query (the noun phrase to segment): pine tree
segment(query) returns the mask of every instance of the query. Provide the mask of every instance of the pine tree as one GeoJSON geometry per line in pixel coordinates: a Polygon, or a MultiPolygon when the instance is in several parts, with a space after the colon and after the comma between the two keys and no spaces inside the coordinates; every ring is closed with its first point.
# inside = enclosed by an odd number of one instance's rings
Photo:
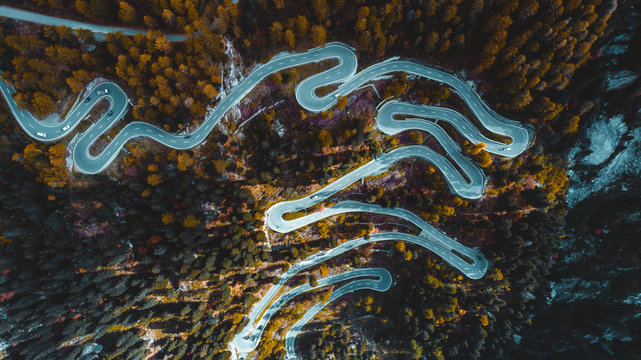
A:
{"type": "Polygon", "coordinates": [[[309,22],[307,18],[303,15],[299,15],[296,19],[295,23],[297,32],[299,38],[304,39],[307,35],[308,30],[309,26],[309,22]]]}
{"type": "Polygon", "coordinates": [[[295,45],[295,38],[294,34],[292,30],[289,29],[285,31],[285,33],[284,38],[289,47],[293,49],[295,45]]]}
{"type": "Polygon", "coordinates": [[[276,21],[274,22],[273,22],[269,29],[270,36],[270,40],[272,44],[276,44],[280,42],[282,38],[282,33],[283,27],[281,23],[277,21],[276,21]]]}
{"type": "Polygon", "coordinates": [[[131,24],[135,22],[136,20],[136,12],[134,8],[126,2],[124,1],[120,1],[119,4],[120,9],[118,12],[118,16],[121,20],[127,24],[131,24]]]}
{"type": "Polygon", "coordinates": [[[326,31],[324,27],[320,25],[315,25],[311,27],[312,35],[312,40],[314,45],[317,46],[321,46],[326,43],[326,31]]]}

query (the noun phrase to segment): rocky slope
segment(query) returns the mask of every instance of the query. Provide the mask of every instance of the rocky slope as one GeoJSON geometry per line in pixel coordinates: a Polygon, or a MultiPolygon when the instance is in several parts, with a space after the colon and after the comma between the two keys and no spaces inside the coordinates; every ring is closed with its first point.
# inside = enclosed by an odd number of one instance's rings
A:
{"type": "Polygon", "coordinates": [[[595,105],[589,120],[581,125],[575,144],[558,144],[559,152],[567,152],[571,183],[567,197],[566,236],[561,241],[557,262],[549,279],[547,298],[538,299],[540,310],[533,319],[533,325],[515,345],[507,358],[536,358],[629,359],[638,358],[641,347],[641,282],[638,277],[641,266],[641,181],[638,176],[641,169],[641,112],[639,108],[641,91],[640,66],[641,39],[639,29],[640,14],[631,2],[620,2],[611,22],[610,34],[604,38],[600,57],[580,77],[592,72],[592,82],[586,85],[586,93],[593,95],[595,105]]]}

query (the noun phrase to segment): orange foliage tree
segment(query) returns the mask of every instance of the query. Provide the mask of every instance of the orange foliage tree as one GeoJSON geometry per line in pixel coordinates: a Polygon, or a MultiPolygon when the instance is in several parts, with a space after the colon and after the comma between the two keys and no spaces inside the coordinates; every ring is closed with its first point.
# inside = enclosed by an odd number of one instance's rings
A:
{"type": "Polygon", "coordinates": [[[194,160],[190,155],[190,154],[186,152],[182,152],[178,154],[177,159],[177,168],[181,171],[186,171],[188,167],[192,166],[194,164],[194,160]]]}
{"type": "Polygon", "coordinates": [[[21,155],[17,153],[13,155],[12,160],[20,162],[28,169],[38,171],[38,175],[37,180],[46,184],[51,187],[64,187],[67,183],[67,178],[68,174],[65,157],[66,153],[66,149],[64,144],[60,143],[50,146],[45,152],[36,144],[33,143],[26,146],[21,155]]]}

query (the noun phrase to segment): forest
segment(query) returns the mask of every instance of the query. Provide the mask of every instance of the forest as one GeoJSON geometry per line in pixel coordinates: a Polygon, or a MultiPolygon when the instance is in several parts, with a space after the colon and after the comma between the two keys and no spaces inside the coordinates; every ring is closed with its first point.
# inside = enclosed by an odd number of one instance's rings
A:
{"type": "MultiPolygon", "coordinates": [[[[616,5],[614,0],[382,0],[370,1],[314,0],[307,2],[288,0],[223,1],[205,0],[15,0],[5,5],[83,21],[148,29],[146,35],[109,34],[102,42],[89,32],[0,19],[0,75],[15,87],[18,105],[42,118],[65,111],[96,76],[116,81],[133,100],[132,112],[109,132],[110,138],[131,120],[142,120],[176,133],[199,125],[208,109],[230,88],[230,63],[246,75],[254,64],[261,63],[280,51],[303,51],[331,40],[355,46],[362,68],[391,56],[416,59],[473,81],[486,102],[500,114],[535,127],[537,139],[531,148],[515,159],[498,158],[466,142],[454,129],[443,126],[490,178],[487,194],[479,200],[464,200],[450,193],[441,175],[428,162],[404,160],[380,177],[353,185],[335,196],[410,210],[470,247],[478,247],[492,264],[482,280],[468,280],[430,252],[401,242],[386,242],[353,251],[300,275],[294,282],[310,281],[347,267],[386,267],[397,278],[396,286],[384,293],[362,291],[340,299],[326,309],[297,341],[298,354],[305,359],[496,359],[514,348],[514,335],[531,326],[534,312],[546,296],[549,271],[554,266],[566,211],[566,144],[594,109],[588,68],[601,57],[598,45],[616,5]],[[169,42],[166,33],[187,35],[185,42],[169,42]]],[[[369,233],[385,230],[407,231],[408,224],[384,224],[388,220],[365,214],[337,216],[284,236],[264,229],[264,210],[278,201],[308,194],[370,160],[375,155],[403,145],[419,143],[439,150],[437,142],[417,130],[389,137],[372,130],[378,102],[390,96],[410,102],[451,107],[473,119],[470,111],[447,87],[401,74],[376,83],[379,94],[370,88],[342,97],[336,107],[317,115],[302,110],[293,97],[294,85],[329,65],[307,65],[272,75],[238,107],[240,116],[228,115],[200,146],[186,151],[170,150],[145,139],[131,142],[107,171],[94,177],[68,171],[65,162],[67,138],[57,143],[38,143],[26,137],[4,104],[0,111],[0,317],[0,358],[35,359],[103,358],[108,359],[229,359],[228,344],[259,295],[291,265],[313,253],[369,233]],[[281,101],[278,105],[242,123],[261,108],[281,101]]],[[[254,358],[281,359],[284,355],[283,335],[305,309],[332,289],[324,289],[298,298],[272,320],[254,358]]],[[[95,112],[79,131],[99,115],[95,112]]]]}

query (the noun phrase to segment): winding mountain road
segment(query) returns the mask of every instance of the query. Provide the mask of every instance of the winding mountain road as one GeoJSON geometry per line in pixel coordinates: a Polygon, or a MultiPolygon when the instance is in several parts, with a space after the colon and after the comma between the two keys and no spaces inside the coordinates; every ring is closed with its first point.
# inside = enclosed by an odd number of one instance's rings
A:
{"type": "MultiPolygon", "coordinates": [[[[328,302],[313,305],[286,334],[287,358],[296,359],[295,340],[303,326],[328,304],[346,294],[363,289],[386,291],[392,285],[391,274],[386,269],[370,268],[358,269],[320,279],[316,287],[306,284],[294,288],[279,297],[276,296],[292,276],[335,256],[368,243],[383,241],[405,241],[427,248],[472,279],[480,279],[485,273],[489,264],[482,254],[459,243],[409,211],[353,201],[341,201],[322,210],[291,220],[284,219],[284,214],[307,209],[325,200],[359,180],[385,173],[398,161],[409,158],[418,158],[432,163],[440,171],[452,192],[464,198],[475,199],[483,195],[487,179],[480,168],[463,155],[460,147],[435,121],[445,121],[472,143],[486,143],[486,151],[511,158],[520,155],[532,141],[532,129],[498,115],[488,107],[470,85],[454,76],[416,62],[392,58],[368,67],[357,73],[358,62],[353,48],[341,43],[330,43],[303,53],[279,53],[268,62],[257,67],[209,112],[202,124],[189,134],[172,134],[148,123],[132,122],[123,128],[98,155],[89,153],[90,146],[127,114],[129,102],[126,92],[115,83],[108,81],[100,83],[79,99],[63,121],[54,125],[41,122],[30,113],[19,108],[12,96],[15,89],[0,79],[0,89],[18,123],[29,136],[40,141],[55,141],[69,134],[101,100],[106,100],[110,107],[87,131],[78,134],[72,150],[75,170],[89,174],[99,173],[115,160],[121,149],[129,140],[146,137],[175,149],[189,149],[203,142],[223,116],[267,76],[292,67],[334,59],[338,59],[338,64],[299,83],[294,92],[299,105],[310,112],[323,112],[335,105],[339,97],[348,95],[370,82],[382,79],[395,72],[404,72],[446,84],[464,101],[480,125],[489,131],[510,138],[510,143],[502,143],[484,136],[474,123],[458,112],[446,108],[389,101],[379,106],[375,125],[385,134],[394,135],[406,130],[418,130],[430,133],[443,148],[446,156],[422,145],[414,145],[399,147],[355,169],[332,183],[305,197],[277,203],[266,211],[266,225],[275,232],[286,233],[337,214],[353,212],[363,212],[395,217],[408,221],[417,227],[419,235],[394,232],[379,233],[346,242],[332,249],[315,254],[293,265],[250,311],[248,323],[234,338],[229,346],[234,358],[244,358],[257,347],[264,328],[274,314],[293,297],[315,288],[351,281],[334,290],[328,302]],[[337,83],[339,88],[324,96],[317,96],[316,89],[337,83]],[[402,115],[405,120],[394,119],[402,115]]],[[[47,17],[24,19],[25,13],[8,13],[1,6],[2,16],[54,25],[66,25],[47,17]]],[[[102,32],[120,31],[112,28],[98,29],[94,26],[75,24],[81,28],[102,32]]]]}
{"type": "MultiPolygon", "coordinates": [[[[0,88],[16,120],[28,135],[39,141],[55,141],[70,133],[95,105],[104,98],[109,102],[109,110],[84,133],[78,134],[79,139],[73,149],[73,159],[76,171],[88,174],[95,174],[103,171],[118,155],[127,142],[136,138],[149,138],[174,149],[189,149],[202,142],[226,113],[237,104],[258,84],[269,75],[290,68],[331,59],[339,59],[339,64],[327,70],[309,77],[297,85],[295,92],[296,98],[301,106],[311,112],[324,111],[335,105],[338,97],[349,94],[366,84],[392,72],[406,72],[448,84],[459,94],[485,128],[511,139],[511,143],[502,147],[490,142],[491,148],[504,156],[512,157],[521,153],[529,144],[531,131],[510,120],[505,119],[492,112],[469,85],[444,72],[416,63],[391,59],[371,66],[356,74],[357,58],[352,48],[342,43],[330,43],[322,47],[296,54],[281,53],[265,64],[258,66],[216,106],[210,111],[202,124],[189,134],[177,135],[147,123],[135,121],[124,127],[99,154],[93,156],[89,151],[92,144],[124,116],[128,110],[129,100],[125,92],[115,83],[108,81],[100,84],[82,98],[62,122],[53,125],[40,122],[30,113],[20,109],[11,95],[16,91],[1,79],[0,88]],[[336,90],[322,97],[316,96],[316,90],[331,84],[341,84],[336,90]]],[[[472,132],[464,131],[473,124],[468,120],[462,122],[463,114],[443,112],[440,116],[444,120],[460,125],[463,134],[476,143],[484,139],[477,130],[472,132]]],[[[412,113],[416,105],[395,102],[385,108],[394,114],[399,112],[412,113]]],[[[418,116],[428,117],[435,111],[434,107],[424,108],[418,116]]],[[[403,131],[405,125],[384,125],[394,131],[403,131]]]]}
{"type": "MultiPolygon", "coordinates": [[[[359,180],[385,173],[397,162],[407,158],[416,157],[432,163],[443,175],[451,191],[464,198],[475,199],[483,195],[487,179],[480,168],[462,154],[460,146],[439,126],[433,121],[444,121],[450,124],[472,143],[484,142],[488,152],[510,157],[515,155],[514,147],[521,153],[529,143],[529,130],[511,132],[513,123],[506,126],[486,121],[481,123],[490,125],[501,135],[516,139],[521,136],[521,143],[504,144],[485,137],[477,127],[463,115],[450,109],[391,101],[379,106],[375,125],[386,135],[394,135],[406,130],[419,130],[427,132],[435,138],[455,165],[444,156],[425,146],[415,145],[399,147],[359,167],[315,192],[301,198],[277,203],[266,211],[266,227],[278,232],[286,233],[338,214],[354,212],[374,213],[404,219],[420,229],[419,236],[402,233],[378,233],[365,238],[348,241],[331,250],[318,253],[294,265],[282,275],[278,283],[270,288],[248,315],[249,322],[234,338],[229,347],[235,358],[244,358],[258,346],[264,327],[274,312],[291,299],[292,290],[279,297],[275,297],[288,280],[297,273],[364,244],[382,241],[404,241],[421,246],[431,251],[472,279],[479,279],[486,273],[488,262],[482,254],[461,244],[426,222],[415,214],[404,209],[383,207],[354,201],[341,201],[320,211],[289,220],[284,219],[285,214],[304,210],[322,202],[359,180]],[[395,120],[395,116],[409,116],[403,120],[395,120]]],[[[286,334],[286,351],[288,360],[298,358],[294,350],[295,339],[304,325],[329,303],[347,293],[362,289],[382,291],[378,284],[355,279],[354,286],[346,285],[333,292],[329,302],[322,304],[315,304],[305,314],[286,334]]]]}

